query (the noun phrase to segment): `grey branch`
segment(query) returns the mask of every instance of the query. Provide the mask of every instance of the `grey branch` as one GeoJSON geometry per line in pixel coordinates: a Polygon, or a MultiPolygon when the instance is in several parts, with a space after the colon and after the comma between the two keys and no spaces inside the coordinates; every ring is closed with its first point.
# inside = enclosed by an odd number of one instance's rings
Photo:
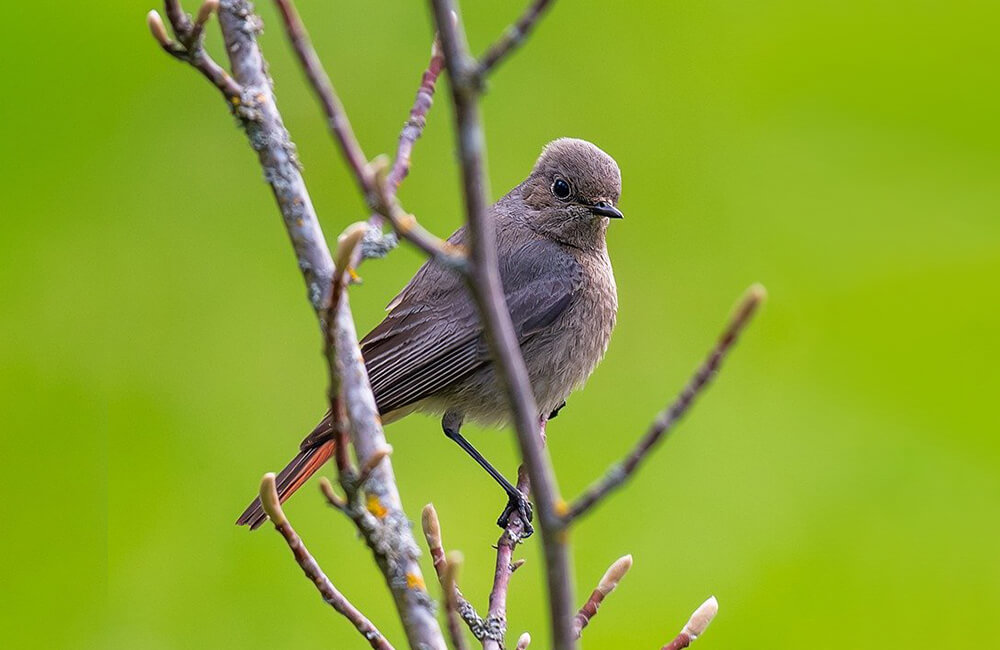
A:
{"type": "MultiPolygon", "coordinates": [[[[258,156],[265,178],[275,196],[308,288],[309,299],[326,332],[331,328],[335,334],[336,354],[327,355],[337,363],[330,376],[337,378],[343,401],[331,400],[331,408],[343,407],[349,426],[351,439],[361,465],[372,468],[364,489],[367,496],[362,508],[352,503],[351,514],[372,551],[392,593],[410,646],[437,649],[446,647],[416,559],[419,553],[399,498],[388,456],[376,464],[371,460],[387,448],[357,341],[357,337],[346,294],[332,302],[332,288],[342,286],[342,282],[333,283],[334,263],[300,171],[294,148],[275,103],[271,81],[256,38],[262,26],[248,0],[222,0],[219,9],[219,20],[234,79],[240,90],[235,112],[258,156]],[[334,316],[326,311],[333,304],[334,316]]],[[[167,13],[183,28],[187,19],[174,0],[167,0],[167,13]]]]}
{"type": "Polygon", "coordinates": [[[478,66],[477,73],[480,79],[484,78],[515,49],[520,46],[552,3],[552,0],[534,0],[526,9],[513,25],[507,28],[501,38],[494,43],[480,59],[478,66]]]}
{"type": "Polygon", "coordinates": [[[569,558],[557,505],[561,502],[550,460],[539,435],[538,410],[515,334],[499,277],[494,225],[487,216],[488,194],[485,166],[486,152],[478,102],[480,85],[476,71],[477,64],[470,56],[466,37],[453,0],[430,0],[451,84],[468,230],[471,240],[469,286],[479,311],[494,363],[510,404],[521,453],[534,493],[546,559],[548,588],[553,647],[559,650],[576,647],[572,627],[572,588],[569,558]]]}
{"type": "MultiPolygon", "coordinates": [[[[489,607],[487,621],[487,628],[490,633],[484,640],[484,650],[503,650],[507,625],[507,601],[511,577],[518,565],[514,565],[513,556],[514,550],[521,540],[524,530],[524,523],[519,513],[514,513],[510,518],[507,526],[501,535],[496,546],[497,551],[493,584],[489,598],[489,607]]],[[[530,484],[523,466],[518,469],[517,488],[526,496],[530,496],[530,484]]]]}
{"type": "Polygon", "coordinates": [[[364,504],[352,503],[349,512],[365,538],[393,596],[410,645],[417,648],[444,649],[445,643],[434,613],[434,604],[426,590],[418,560],[419,552],[408,520],[403,510],[390,459],[385,452],[387,445],[359,345],[346,294],[340,299],[336,320],[337,369],[341,380],[342,394],[350,427],[350,438],[361,466],[371,468],[364,485],[364,504]],[[373,461],[381,455],[381,463],[373,461]]]}
{"type": "Polygon", "coordinates": [[[304,573],[314,584],[325,602],[350,621],[371,647],[377,650],[394,650],[392,646],[370,620],[365,617],[333,584],[322,570],[291,525],[281,508],[275,486],[275,474],[269,473],[263,477],[260,488],[260,495],[262,504],[276,530],[282,535],[304,573]]]}
{"type": "Polygon", "coordinates": [[[239,104],[242,89],[236,81],[205,51],[201,37],[203,26],[217,6],[216,0],[209,0],[203,5],[195,22],[181,9],[177,0],[166,0],[165,10],[177,41],[170,38],[159,14],[154,9],[147,14],[147,23],[153,36],[167,53],[182,61],[189,63],[220,90],[232,108],[239,104]]]}
{"type": "Polygon", "coordinates": [[[672,404],[658,415],[647,432],[625,458],[609,470],[604,476],[585,491],[570,507],[563,521],[566,526],[589,511],[615,489],[629,479],[650,453],[689,409],[697,397],[710,382],[728,353],[766,296],[764,288],[760,285],[753,285],[747,291],[722,335],[707,357],[672,404]]]}

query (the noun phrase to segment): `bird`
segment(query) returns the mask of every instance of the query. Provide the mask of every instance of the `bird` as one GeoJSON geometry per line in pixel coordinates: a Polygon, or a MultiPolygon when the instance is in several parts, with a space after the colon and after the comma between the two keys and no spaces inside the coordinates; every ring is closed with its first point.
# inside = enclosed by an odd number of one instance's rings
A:
{"type": "MultiPolygon", "coordinates": [[[[584,384],[605,354],[617,316],[617,289],[605,238],[610,221],[624,218],[617,206],[621,191],[621,173],[614,159],[590,141],[562,137],[546,145],[526,178],[488,209],[494,225],[501,283],[541,418],[556,416],[572,392],[584,384]]],[[[513,512],[518,511],[530,535],[531,505],[527,498],[498,471],[460,433],[466,419],[485,426],[503,426],[510,418],[510,409],[492,361],[476,306],[458,273],[430,258],[388,305],[386,317],[359,342],[377,408],[385,425],[417,411],[441,416],[442,429],[503,488],[508,501],[497,523],[504,528],[513,512]]],[[[300,444],[299,453],[276,477],[277,493],[282,503],[334,454],[335,436],[330,412],[300,444]]],[[[267,519],[258,497],[235,522],[256,529],[267,519]]],[[[447,239],[453,246],[467,248],[470,237],[464,225],[447,239]]]]}

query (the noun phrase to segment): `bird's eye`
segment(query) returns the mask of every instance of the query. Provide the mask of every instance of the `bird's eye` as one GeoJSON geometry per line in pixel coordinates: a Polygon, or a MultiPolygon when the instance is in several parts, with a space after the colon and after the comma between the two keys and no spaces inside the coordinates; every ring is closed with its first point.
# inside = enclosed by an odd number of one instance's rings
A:
{"type": "Polygon", "coordinates": [[[552,185],[552,192],[558,199],[563,200],[567,199],[571,193],[571,189],[569,183],[565,180],[561,178],[557,178],[552,185]]]}

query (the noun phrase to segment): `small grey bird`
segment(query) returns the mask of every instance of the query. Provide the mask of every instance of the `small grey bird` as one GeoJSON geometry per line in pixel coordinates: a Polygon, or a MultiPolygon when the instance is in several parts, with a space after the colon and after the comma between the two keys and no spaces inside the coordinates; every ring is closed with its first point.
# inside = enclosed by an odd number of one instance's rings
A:
{"type": "MultiPolygon", "coordinates": [[[[490,208],[490,217],[494,220],[502,285],[541,416],[554,417],[572,391],[584,383],[605,353],[616,318],[617,302],[616,287],[605,239],[609,219],[623,218],[617,206],[622,183],[616,162],[596,146],[583,140],[564,138],[547,144],[528,177],[490,208]]],[[[509,502],[497,523],[503,528],[514,509],[523,515],[526,526],[532,517],[529,501],[461,435],[460,428],[465,418],[486,425],[503,425],[509,418],[509,409],[494,368],[475,305],[457,273],[428,260],[388,306],[386,318],[360,341],[376,404],[385,424],[417,411],[443,415],[442,428],[503,487],[509,502]]],[[[277,477],[279,500],[284,501],[332,455],[335,442],[329,413],[300,445],[300,452],[277,477]]],[[[267,519],[257,498],[236,522],[257,529],[267,519]]],[[[468,237],[463,226],[448,241],[462,247],[468,237]]]]}

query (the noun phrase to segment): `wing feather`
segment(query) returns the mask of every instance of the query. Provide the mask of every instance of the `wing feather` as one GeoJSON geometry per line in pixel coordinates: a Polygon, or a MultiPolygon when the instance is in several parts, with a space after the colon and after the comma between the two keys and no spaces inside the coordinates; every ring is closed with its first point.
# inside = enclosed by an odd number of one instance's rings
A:
{"type": "MultiPolygon", "coordinates": [[[[391,303],[386,318],[360,342],[378,408],[383,414],[412,404],[432,395],[491,362],[476,309],[458,275],[429,260],[391,303]]],[[[571,303],[582,284],[582,270],[571,255],[558,244],[548,240],[534,240],[504,260],[501,277],[509,309],[521,343],[553,324],[571,303]]],[[[465,235],[460,231],[452,237],[453,243],[462,241],[465,235]]]]}

